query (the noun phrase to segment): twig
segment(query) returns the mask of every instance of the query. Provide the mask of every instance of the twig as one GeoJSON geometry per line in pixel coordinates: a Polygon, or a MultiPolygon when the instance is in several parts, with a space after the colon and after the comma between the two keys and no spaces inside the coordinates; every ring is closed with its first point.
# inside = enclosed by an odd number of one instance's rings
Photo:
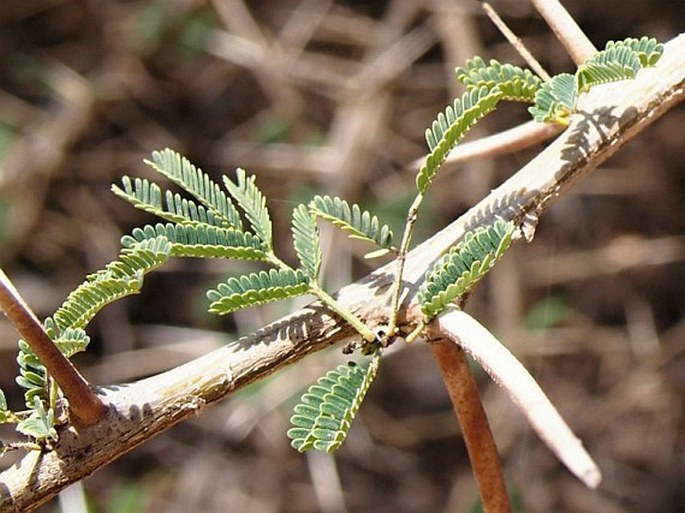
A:
{"type": "Polygon", "coordinates": [[[596,488],[601,480],[601,474],[597,466],[534,379],[520,362],[481,324],[466,313],[455,308],[451,308],[436,318],[437,336],[451,338],[476,360],[492,379],[506,391],[540,437],[573,474],[577,476],[587,487],[596,488]]]}
{"type": "Polygon", "coordinates": [[[430,346],[438,364],[460,425],[471,463],[473,473],[477,483],[485,513],[507,513],[511,511],[500,459],[485,412],[481,403],[476,383],[469,369],[469,365],[463,350],[450,338],[441,338],[431,341],[430,346]]]}
{"type": "Polygon", "coordinates": [[[526,62],[531,69],[542,79],[547,82],[552,78],[527,48],[522,41],[507,25],[489,3],[484,1],[482,4],[484,10],[490,19],[517,51],[526,62]]]}
{"type": "Polygon", "coordinates": [[[595,54],[598,50],[589,39],[573,18],[558,0],[531,0],[532,4],[545,20],[551,29],[570,55],[576,65],[580,65],[595,54]]]}
{"type": "Polygon", "coordinates": [[[47,334],[33,312],[28,307],[1,268],[0,271],[0,307],[22,337],[36,354],[65,395],[69,402],[70,410],[78,424],[86,427],[94,424],[103,418],[108,409],[70,362],[59,350],[47,334]]]}

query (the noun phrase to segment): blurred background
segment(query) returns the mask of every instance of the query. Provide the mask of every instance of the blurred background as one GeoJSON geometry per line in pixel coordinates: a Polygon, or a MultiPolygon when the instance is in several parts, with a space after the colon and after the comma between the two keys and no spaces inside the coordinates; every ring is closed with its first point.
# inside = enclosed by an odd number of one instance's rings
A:
{"type": "MultiPolygon", "coordinates": [[[[474,0],[356,0],[142,0],[134,1],[4,0],[0,5],[0,263],[41,318],[51,314],[85,277],[118,256],[119,238],[134,226],[156,221],[114,197],[108,189],[125,174],[157,179],[143,161],[154,149],[175,148],[217,180],[241,166],[254,173],[270,201],[278,247],[290,259],[289,224],[292,208],[315,193],[340,195],[373,210],[399,234],[414,190],[413,161],[425,154],[424,129],[460,90],[452,70],[473,55],[524,64],[474,0]]],[[[484,399],[518,512],[681,512],[685,501],[685,201],[685,111],[680,107],[667,114],[543,215],[533,243],[517,245],[471,297],[467,309],[495,332],[527,365],[600,465],[605,478],[598,491],[587,490],[566,471],[537,438],[504,393],[478,372],[484,399]]],[[[285,434],[297,395],[325,371],[346,360],[337,348],[314,356],[214,406],[128,454],[40,509],[44,512],[395,512],[477,512],[477,495],[456,421],[429,351],[418,343],[388,353],[348,441],[335,457],[293,451],[285,434]]],[[[96,385],[130,381],[174,367],[277,318],[299,305],[281,303],[223,318],[209,316],[204,291],[229,275],[252,269],[243,264],[176,260],[148,278],[143,293],[106,308],[90,327],[92,346],[74,361],[96,385]]],[[[685,2],[645,0],[564,1],[565,5],[599,48],[609,39],[648,35],[666,42],[683,30],[685,2]]],[[[429,196],[415,240],[419,241],[463,213],[543,148],[542,142],[531,150],[445,169],[429,196]]],[[[503,0],[492,3],[549,72],[572,71],[571,61],[527,0],[503,0]]],[[[325,283],[333,291],[372,270],[362,256],[370,248],[348,244],[326,229],[325,283]]],[[[0,384],[16,409],[24,401],[15,384],[16,334],[3,317],[0,321],[0,384]]],[[[475,129],[471,140],[526,121],[525,107],[507,104],[475,129]]],[[[12,464],[19,455],[9,454],[0,461],[0,469],[12,464]]]]}

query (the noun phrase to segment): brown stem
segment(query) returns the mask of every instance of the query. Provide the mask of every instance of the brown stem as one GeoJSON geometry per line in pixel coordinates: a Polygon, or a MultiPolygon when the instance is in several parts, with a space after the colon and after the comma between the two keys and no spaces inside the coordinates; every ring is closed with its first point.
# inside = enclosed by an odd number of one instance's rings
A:
{"type": "Polygon", "coordinates": [[[22,337],[36,354],[69,401],[70,410],[78,424],[88,426],[94,424],[103,418],[108,408],[93,391],[88,383],[78,372],[71,363],[59,350],[47,334],[40,322],[22,299],[4,272],[0,268],[0,307],[22,337]]]}
{"type": "Polygon", "coordinates": [[[476,384],[470,371],[468,362],[462,349],[454,342],[446,338],[431,342],[430,346],[437,361],[460,424],[474,474],[480,493],[485,513],[507,513],[511,511],[498,452],[481,402],[476,384]]]}

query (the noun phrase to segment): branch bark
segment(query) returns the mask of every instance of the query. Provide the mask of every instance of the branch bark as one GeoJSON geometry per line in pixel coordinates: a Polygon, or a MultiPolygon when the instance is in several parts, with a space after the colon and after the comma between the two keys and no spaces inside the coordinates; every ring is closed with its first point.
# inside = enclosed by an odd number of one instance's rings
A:
{"type": "MultiPolygon", "coordinates": [[[[318,304],[313,304],[227,346],[160,375],[134,383],[105,387],[98,390],[110,405],[106,418],[93,426],[76,431],[73,427],[64,428],[55,450],[44,454],[30,453],[19,463],[0,474],[0,511],[25,512],[36,508],[69,484],[89,475],[150,438],[236,390],[298,360],[306,355],[354,336],[353,330],[318,304]]],[[[581,113],[575,116],[569,128],[533,160],[462,217],[409,253],[405,269],[400,326],[402,333],[409,333],[422,318],[415,299],[426,268],[470,229],[493,222],[496,217],[514,220],[521,224],[541,214],[554,199],[567,192],[574,183],[614,154],[620,147],[685,98],[685,34],[667,43],[663,57],[655,68],[642,70],[635,80],[594,88],[581,102],[581,113]]],[[[387,307],[395,263],[391,262],[363,279],[340,290],[337,296],[341,304],[353,311],[371,328],[382,326],[388,319],[387,307]]]]}

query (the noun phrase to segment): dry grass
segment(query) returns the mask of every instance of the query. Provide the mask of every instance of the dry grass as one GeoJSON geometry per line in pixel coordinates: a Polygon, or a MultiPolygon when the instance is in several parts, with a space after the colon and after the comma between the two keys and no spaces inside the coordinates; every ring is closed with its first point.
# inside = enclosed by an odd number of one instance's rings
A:
{"type": "MultiPolygon", "coordinates": [[[[216,177],[241,165],[256,173],[271,202],[281,245],[287,248],[287,223],[293,204],[314,190],[370,205],[399,227],[413,186],[412,162],[424,153],[423,130],[458,90],[451,69],[473,55],[521,62],[472,1],[423,0],[375,2],[198,0],[82,3],[44,0],[32,2],[3,2],[0,12],[0,261],[41,317],[50,314],[82,277],[115,257],[121,233],[150,220],[109,195],[109,184],[124,174],[147,174],[141,160],[156,148],[174,147],[216,177]]],[[[502,393],[482,378],[483,395],[514,494],[524,512],[681,512],[685,474],[683,404],[685,381],[684,151],[682,141],[685,111],[671,112],[550,210],[531,245],[516,247],[471,298],[468,309],[493,329],[525,361],[602,467],[605,480],[597,492],[584,489],[555,461],[502,393]]],[[[446,394],[428,350],[418,344],[389,353],[348,443],[336,457],[296,454],[285,437],[290,406],[300,390],[342,358],[338,351],[312,358],[153,440],[83,483],[95,511],[385,512],[471,511],[475,488],[446,394]]],[[[284,305],[245,312],[226,322],[204,314],[203,289],[238,268],[213,263],[177,262],[150,278],[143,294],[106,309],[92,327],[93,350],[77,361],[96,384],[126,381],[171,367],[278,316],[284,305]]],[[[683,8],[678,2],[565,2],[598,47],[607,39],[648,34],[666,40],[682,30],[683,8]]],[[[421,226],[425,234],[457,216],[527,160],[539,147],[512,155],[467,162],[439,177],[421,226]]],[[[571,62],[526,1],[507,0],[494,4],[549,72],[570,70],[571,62]]],[[[332,290],[368,272],[362,248],[350,248],[330,232],[326,276],[332,290]]],[[[21,401],[13,385],[14,333],[0,321],[1,384],[17,405],[21,401]]],[[[482,137],[526,120],[521,109],[504,108],[473,135],[482,137]]]]}

